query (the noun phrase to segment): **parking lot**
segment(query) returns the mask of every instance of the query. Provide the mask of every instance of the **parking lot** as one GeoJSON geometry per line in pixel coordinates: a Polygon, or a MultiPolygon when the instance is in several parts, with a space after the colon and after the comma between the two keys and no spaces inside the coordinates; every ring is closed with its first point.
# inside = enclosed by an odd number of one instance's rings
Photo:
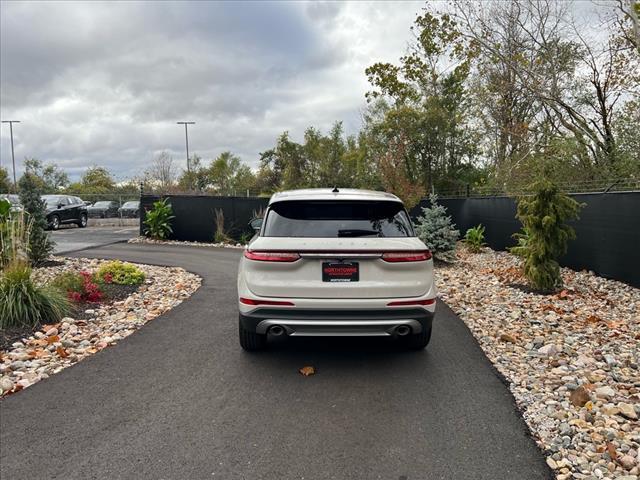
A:
{"type": "Polygon", "coordinates": [[[74,225],[72,226],[63,226],[58,230],[49,232],[50,236],[56,243],[54,253],[59,254],[66,253],[88,248],[93,248],[126,241],[138,235],[139,229],[138,225],[116,226],[90,226],[86,228],[79,228],[74,225]]]}

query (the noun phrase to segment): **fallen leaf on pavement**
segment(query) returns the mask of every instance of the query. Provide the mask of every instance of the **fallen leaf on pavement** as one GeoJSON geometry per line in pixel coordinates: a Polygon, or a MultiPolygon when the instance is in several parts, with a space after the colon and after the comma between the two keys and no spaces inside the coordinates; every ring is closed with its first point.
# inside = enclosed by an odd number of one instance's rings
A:
{"type": "Polygon", "coordinates": [[[56,353],[62,358],[64,358],[68,357],[68,354],[64,348],[60,346],[59,345],[56,349],[56,353]]]}
{"type": "Polygon", "coordinates": [[[315,368],[312,366],[305,366],[299,369],[299,373],[303,375],[303,376],[307,376],[314,375],[315,373],[315,368]]]}

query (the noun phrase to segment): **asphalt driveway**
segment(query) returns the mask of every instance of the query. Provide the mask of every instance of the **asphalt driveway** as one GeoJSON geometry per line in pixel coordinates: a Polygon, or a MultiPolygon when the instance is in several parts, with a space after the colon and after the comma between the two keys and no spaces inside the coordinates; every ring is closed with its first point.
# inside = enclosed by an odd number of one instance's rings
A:
{"type": "Polygon", "coordinates": [[[50,237],[56,242],[54,254],[62,254],[92,248],[109,245],[114,243],[125,242],[129,239],[135,237],[139,234],[139,226],[91,226],[84,228],[79,228],[74,225],[64,225],[58,230],[49,232],[50,237]]]}
{"type": "Polygon", "coordinates": [[[0,402],[0,471],[2,479],[58,478],[161,479],[467,479],[516,480],[550,478],[543,456],[529,436],[507,389],[501,382],[464,324],[443,304],[439,304],[431,346],[424,352],[405,352],[383,339],[292,339],[278,342],[267,351],[251,355],[239,349],[236,332],[235,278],[239,254],[237,250],[120,244],[78,253],[87,256],[182,266],[204,277],[203,286],[189,300],[121,342],[60,373],[0,402]],[[303,365],[315,365],[318,374],[304,378],[296,372],[303,365]]]}

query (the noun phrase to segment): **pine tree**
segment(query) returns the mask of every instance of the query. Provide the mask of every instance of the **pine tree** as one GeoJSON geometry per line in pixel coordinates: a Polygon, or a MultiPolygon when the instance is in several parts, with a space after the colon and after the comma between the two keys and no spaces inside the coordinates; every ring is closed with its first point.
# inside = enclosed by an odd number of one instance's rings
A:
{"type": "Polygon", "coordinates": [[[54,247],[54,242],[51,241],[46,231],[47,225],[45,205],[41,198],[41,192],[39,191],[37,178],[33,174],[26,172],[19,181],[20,200],[30,223],[29,250],[29,258],[32,265],[40,265],[47,259],[52,252],[54,247]]]}
{"type": "Polygon", "coordinates": [[[423,215],[418,218],[418,223],[416,226],[416,232],[418,236],[437,257],[445,260],[449,259],[451,253],[455,249],[456,243],[459,237],[459,232],[448,215],[445,207],[437,203],[437,195],[433,194],[429,196],[430,208],[425,207],[422,209],[423,215]]]}
{"type": "Polygon", "coordinates": [[[577,202],[565,194],[559,191],[558,187],[545,178],[535,183],[532,188],[535,193],[531,196],[523,197],[518,200],[517,213],[516,217],[521,221],[525,230],[528,234],[527,242],[521,246],[514,247],[512,251],[525,259],[524,273],[533,288],[542,292],[551,292],[562,286],[562,282],[558,260],[560,256],[566,253],[568,241],[575,238],[575,230],[565,223],[567,220],[578,219],[579,210],[584,205],[577,202]]]}

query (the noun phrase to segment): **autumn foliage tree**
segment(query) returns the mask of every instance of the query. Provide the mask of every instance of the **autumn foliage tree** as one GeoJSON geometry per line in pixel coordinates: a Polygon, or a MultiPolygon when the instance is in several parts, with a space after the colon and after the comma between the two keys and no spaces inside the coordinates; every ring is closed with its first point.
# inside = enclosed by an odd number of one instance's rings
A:
{"type": "Polygon", "coordinates": [[[379,160],[379,166],[382,184],[385,190],[394,194],[403,200],[405,206],[409,209],[418,204],[424,196],[426,192],[425,185],[421,182],[412,181],[407,173],[405,139],[399,138],[389,144],[388,149],[379,160]]]}

